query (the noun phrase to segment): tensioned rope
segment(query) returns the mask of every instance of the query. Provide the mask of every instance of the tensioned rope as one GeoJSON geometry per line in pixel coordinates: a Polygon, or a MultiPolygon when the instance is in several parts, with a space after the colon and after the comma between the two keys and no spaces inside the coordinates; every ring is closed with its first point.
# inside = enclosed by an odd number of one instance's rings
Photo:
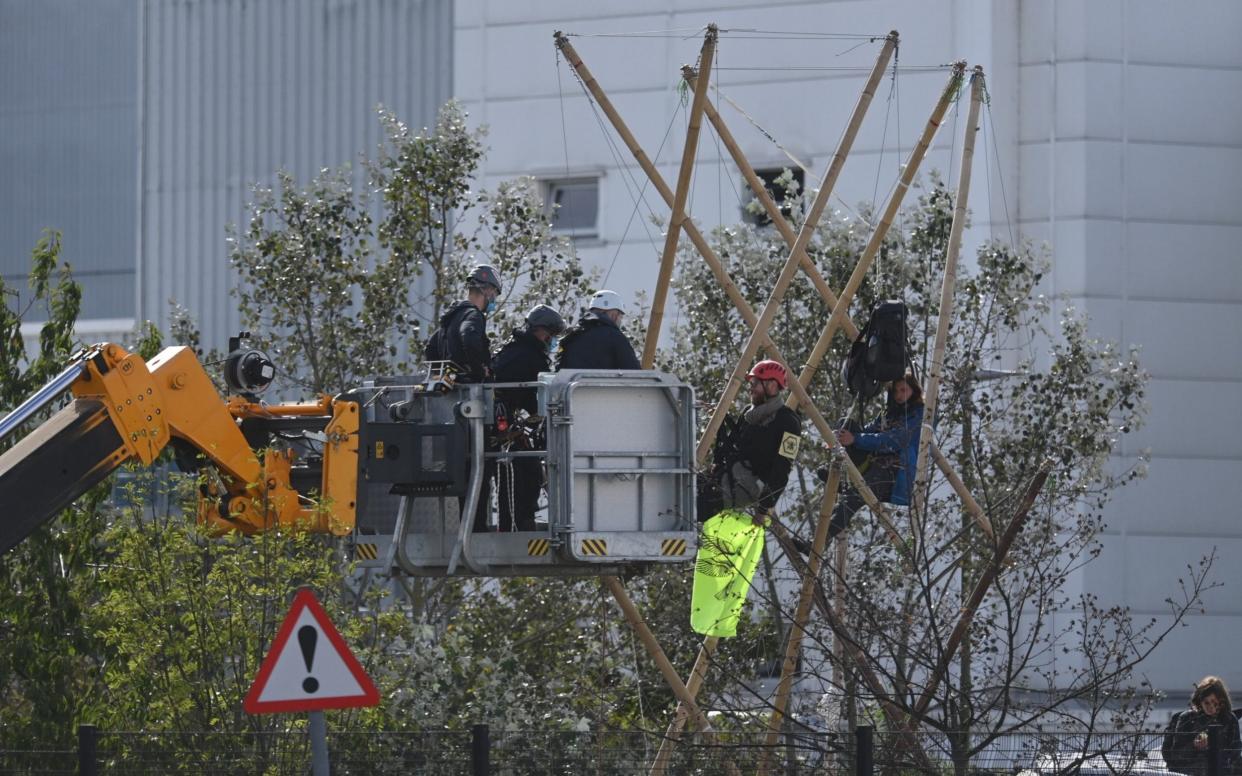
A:
{"type": "MultiPolygon", "coordinates": [[[[567,129],[565,113],[563,89],[561,78],[560,65],[561,54],[559,48],[554,47],[554,53],[555,59],[554,64],[556,73],[562,134],[562,143],[564,163],[564,175],[567,180],[570,176],[570,172],[567,129]]],[[[576,226],[571,224],[571,241],[576,238],[576,226]]]]}
{"type": "MultiPolygon", "coordinates": [[[[996,135],[991,108],[990,96],[985,87],[984,96],[984,117],[985,131],[984,136],[985,148],[988,144],[987,139],[989,131],[992,139],[990,146],[995,157],[997,180],[1000,191],[1011,246],[1017,246],[1017,239],[1014,231],[1012,218],[1009,209],[1004,181],[1004,174],[999,155],[999,144],[996,139],[996,135]]],[[[989,165],[989,201],[991,201],[990,182],[991,177],[989,165]]]]}
{"type": "MultiPolygon", "coordinates": [[[[600,114],[598,105],[575,70],[574,77],[582,89],[617,169],[627,193],[634,204],[625,229],[602,282],[606,282],[613,268],[639,210],[645,207],[648,216],[655,219],[655,211],[647,201],[645,195],[649,180],[639,183],[624,158],[600,114]]],[[[653,162],[657,163],[677,117],[674,111],[653,162]]],[[[560,55],[558,50],[556,60],[559,98],[563,115],[564,94],[560,74],[560,55]]],[[[642,223],[653,251],[659,257],[659,249],[647,223],[647,219],[643,219],[642,223]]],[[[568,141],[563,122],[563,144],[566,156],[566,166],[568,170],[568,141]]]]}
{"type": "MultiPolygon", "coordinates": [[[[895,94],[896,126],[896,136],[895,165],[896,177],[899,178],[902,170],[903,158],[903,146],[901,140],[901,104],[898,53],[895,49],[894,54],[892,88],[895,94]]],[[[897,231],[896,238],[899,245],[904,245],[905,239],[904,209],[899,209],[897,215],[897,231]]]]}
{"type": "MultiPolygon", "coordinates": [[[[992,170],[992,160],[995,159],[997,184],[999,188],[1009,242],[1011,249],[1018,250],[1018,241],[1008,203],[1003,169],[999,154],[999,149],[991,106],[990,94],[987,90],[985,82],[983,98],[984,122],[983,140],[984,144],[984,157],[987,175],[987,183],[989,210],[993,201],[993,195],[991,186],[992,170]]],[[[997,354],[1009,351],[1018,352],[1025,350],[1026,359],[1034,359],[1035,336],[1027,335],[1025,343],[1017,343],[1012,347],[1003,347],[1004,343],[996,343],[992,351],[997,354]]],[[[996,219],[990,218],[993,223],[996,219]]]]}
{"type": "MultiPolygon", "coordinates": [[[[626,187],[627,192],[633,201],[645,207],[649,216],[654,217],[655,212],[645,198],[645,184],[640,184],[627,164],[616,141],[608,131],[606,123],[594,101],[589,99],[588,102],[604,137],[609,151],[626,187]]],[[[658,254],[654,237],[644,223],[644,228],[652,245],[653,250],[658,254]]],[[[675,123],[676,114],[670,122],[675,123]]]]}
{"type": "MultiPolygon", "coordinates": [[[[646,178],[639,193],[642,202],[636,200],[624,230],[612,257],[608,269],[601,282],[601,286],[607,286],[607,281],[625,243],[632,225],[641,205],[646,205],[650,215],[654,218],[654,212],[645,199],[645,191],[651,180],[646,178]]],[[[660,157],[677,119],[676,110],[672,115],[660,144],[653,159],[653,163],[658,165],[660,157]]],[[[647,221],[644,221],[644,227],[647,231],[649,239],[654,247],[655,243],[647,226],[647,221]]]]}
{"type": "MultiPolygon", "coordinates": [[[[893,54],[892,69],[889,92],[886,101],[886,107],[879,154],[876,166],[876,174],[870,206],[870,212],[875,214],[880,179],[887,146],[888,131],[890,119],[897,93],[897,79],[899,60],[899,48],[895,48],[893,54]]],[[[886,268],[882,251],[877,254],[875,261],[875,275],[879,280],[881,286],[879,295],[883,298],[888,298],[887,288],[888,284],[885,280],[885,274],[886,268]]],[[[900,177],[900,143],[895,155],[898,161],[898,177],[900,177]]],[[[897,133],[899,138],[900,123],[898,117],[897,133]]]]}
{"type": "MultiPolygon", "coordinates": [[[[805,183],[804,192],[812,188],[817,188],[822,182],[807,163],[803,161],[785,146],[769,131],[735,101],[727,95],[722,93],[713,83],[712,88],[716,89],[719,96],[748,121],[757,131],[778,148],[803,174],[805,183]]],[[[869,227],[873,226],[869,219],[865,218],[835,192],[834,196],[838,203],[856,218],[869,227]]]]}
{"type": "MultiPolygon", "coordinates": [[[[728,71],[825,71],[830,72],[837,71],[850,73],[869,72],[873,69],[869,67],[848,66],[785,65],[777,66],[756,65],[752,66],[734,66],[721,68],[728,71]]],[[[953,64],[940,64],[938,65],[902,65],[900,69],[904,71],[930,72],[952,70],[953,64]]]]}
{"type": "MultiPolygon", "coordinates": [[[[718,35],[740,40],[750,39],[815,40],[883,40],[888,34],[850,33],[820,33],[801,31],[764,30],[751,28],[737,28],[735,29],[718,29],[718,35]]],[[[566,37],[619,38],[673,38],[686,39],[700,35],[708,28],[704,26],[693,28],[678,28],[621,32],[565,32],[566,37]]]]}

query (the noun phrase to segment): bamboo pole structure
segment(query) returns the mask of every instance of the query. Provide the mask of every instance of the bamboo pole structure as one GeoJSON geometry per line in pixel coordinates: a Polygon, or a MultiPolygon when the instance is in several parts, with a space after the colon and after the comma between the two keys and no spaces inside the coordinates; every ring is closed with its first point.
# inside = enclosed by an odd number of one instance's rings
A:
{"type": "MultiPolygon", "coordinates": [[[[786,243],[792,248],[796,242],[796,235],[738,145],[723,119],[709,101],[705,107],[706,115],[720,139],[731,155],[757,199],[786,243]]],[[[933,455],[937,464],[963,502],[964,506],[990,539],[994,539],[994,532],[982,509],[947,460],[933,444],[933,455]]],[[[828,305],[833,308],[837,302],[837,297],[805,251],[800,256],[801,266],[828,305]]],[[[860,330],[848,315],[842,320],[842,328],[850,339],[856,339],[860,330]]],[[[683,68],[683,75],[690,85],[694,87],[696,75],[691,68],[683,68]]]]}
{"type": "MultiPolygon", "coordinates": [[[[562,33],[556,32],[555,37],[556,44],[579,77],[585,89],[597,102],[633,155],[667,203],[672,205],[674,196],[654,165],[638,143],[580,56],[562,33]]],[[[850,481],[869,508],[874,512],[900,551],[902,544],[900,537],[887,514],[837,440],[832,428],[813,403],[805,388],[816,370],[810,369],[791,384],[794,397],[825,440],[831,445],[839,456],[850,481]]],[[[685,219],[683,229],[711,268],[718,282],[749,325],[754,328],[758,319],[692,220],[685,219]]],[[[686,688],[695,697],[700,686],[717,640],[710,638],[705,640],[686,688]]],[[[951,99],[956,95],[961,79],[961,67],[957,66],[929,123],[937,127],[951,99]]],[[[685,722],[688,713],[680,701],[656,764],[668,761],[664,751],[685,722]]],[[[771,339],[765,335],[763,345],[773,358],[788,366],[771,339]]],[[[911,158],[915,168],[925,154],[926,144],[922,144],[911,158]]],[[[904,179],[898,190],[903,194],[910,182],[904,179]]],[[[652,774],[663,773],[662,768],[653,768],[652,774]]],[[[891,215],[883,228],[887,229],[892,219],[891,215]]]]}
{"type": "Polygon", "coordinates": [[[934,348],[924,393],[924,408],[912,496],[911,520],[916,522],[925,500],[925,490],[930,477],[927,461],[934,430],[934,420],[943,373],[949,323],[952,318],[957,265],[966,218],[975,143],[984,87],[984,74],[981,66],[975,66],[971,81],[971,97],[961,157],[959,183],[946,254],[946,263],[942,284],[934,348]]]}
{"type": "Polygon", "coordinates": [[[816,589],[814,601],[816,607],[824,617],[833,633],[834,643],[839,643],[842,653],[849,657],[857,670],[860,678],[870,691],[875,699],[891,719],[901,719],[903,715],[900,707],[887,692],[871,665],[867,662],[867,658],[838,614],[839,610],[834,610],[821,590],[816,589]]]}
{"type": "Polygon", "coordinates": [[[999,574],[1010,548],[1023,527],[1036,499],[1051,471],[1051,462],[1045,462],[1036,473],[1025,493],[1017,511],[1001,536],[991,560],[977,582],[947,642],[936,667],[929,676],[928,683],[914,706],[910,721],[911,727],[926,710],[971,622],[986,593],[999,574]]]}
{"type": "MultiPolygon", "coordinates": [[[[705,107],[705,113],[720,139],[730,154],[774,226],[791,249],[795,248],[797,235],[772,198],[765,185],[741,150],[734,137],[715,107],[709,101],[705,107]]],[[[801,267],[830,308],[836,304],[837,297],[804,248],[798,255],[801,267]]],[[[859,331],[851,319],[847,317],[843,324],[848,335],[856,338],[859,331]]],[[[697,77],[692,68],[684,68],[683,77],[693,88],[697,77]]],[[[896,37],[896,30],[889,34],[896,37]]]]}
{"type": "MultiPolygon", "coordinates": [[[[818,368],[835,328],[830,317],[829,324],[820,338],[810,360],[797,380],[791,382],[792,396],[787,403],[792,404],[796,400],[839,457],[851,483],[884,527],[890,538],[900,551],[904,545],[894,525],[836,438],[835,433],[811,401],[806,389],[818,368]]],[[[929,120],[922,137],[908,159],[905,171],[880,223],[854,273],[858,278],[850,297],[860,284],[862,275],[859,271],[864,261],[869,265],[893,220],[897,209],[949,106],[958,93],[965,64],[958,63],[929,120]]],[[[719,263],[709,246],[696,244],[726,290],[737,288],[719,267],[719,263]]],[[[662,750],[685,722],[685,711],[679,708],[670,725],[662,750]]],[[[753,313],[744,299],[730,295],[744,318],[753,327],[756,323],[753,313]]],[[[849,298],[843,296],[834,307],[834,317],[839,312],[846,320],[849,298]]],[[[769,338],[768,351],[785,364],[769,338]]],[[[652,768],[652,776],[659,776],[663,771],[652,768]]]]}
{"type": "MultiPolygon", "coordinates": [[[[794,383],[793,395],[789,401],[804,405],[816,426],[824,433],[827,424],[811,403],[805,389],[827,349],[827,344],[838,327],[857,330],[849,319],[847,314],[848,306],[888,229],[904,195],[912,181],[914,171],[921,162],[935,130],[939,125],[949,104],[959,88],[962,77],[962,66],[958,65],[929,123],[929,127],[907,163],[905,171],[882,219],[840,298],[833,302],[833,311],[808,366],[794,383]]],[[[585,86],[596,98],[643,168],[667,202],[674,207],[674,216],[699,251],[703,254],[732,301],[752,327],[751,339],[756,341],[755,350],[761,347],[783,362],[766,331],[757,331],[759,320],[742,297],[717,258],[692,222],[683,215],[677,220],[678,209],[675,202],[676,198],[663,181],[658,172],[628,131],[618,115],[567,41],[558,32],[557,43],[581,77],[585,86]]],[[[675,673],[670,685],[679,699],[679,705],[669,732],[674,736],[688,717],[693,717],[708,730],[707,723],[693,700],[705,679],[707,665],[717,644],[717,639],[709,638],[704,641],[688,683],[683,686],[675,673]]],[[[970,615],[986,593],[987,586],[995,579],[996,572],[1020,526],[1012,523],[1023,521],[1047,474],[1043,470],[1028,495],[1028,503],[1011,524],[997,549],[992,574],[986,574],[971,596],[972,603],[950,638],[950,649],[945,653],[951,656],[968,625],[966,618],[970,615]]],[[[868,670],[855,642],[850,641],[843,624],[833,616],[832,609],[818,591],[812,597],[817,607],[824,611],[834,632],[834,650],[849,654],[859,666],[860,673],[885,708],[891,713],[896,710],[896,704],[884,695],[882,687],[873,673],[868,670]]],[[[989,536],[994,535],[982,510],[963,486],[955,488],[970,512],[989,536]]],[[[816,271],[805,251],[805,241],[798,251],[798,239],[795,238],[789,261],[796,267],[810,265],[812,281],[816,281],[816,271]]],[[[843,464],[852,482],[856,481],[870,507],[874,497],[862,482],[855,467],[845,457],[843,464]]],[[[960,484],[960,478],[954,478],[950,464],[939,451],[935,450],[933,454],[937,463],[952,483],[955,479],[960,484]]],[[[645,626],[630,602],[628,609],[623,602],[623,609],[633,625],[642,624],[634,629],[642,635],[645,626]]],[[[667,764],[666,747],[671,737],[664,742],[652,773],[662,773],[667,764]]],[[[916,714],[922,714],[935,688],[929,685],[920,701],[916,714]]],[[[714,109],[704,100],[704,110],[716,126],[719,116],[713,119],[714,109]]],[[[831,292],[821,276],[816,284],[822,295],[826,289],[829,296],[831,292]]],[[[614,595],[620,601],[629,601],[622,588],[619,592],[614,588],[614,595]]],[[[608,578],[610,587],[619,588],[621,584],[614,578],[608,578]]],[[[836,444],[835,437],[829,428],[825,438],[836,444]]],[[[659,646],[652,635],[650,643],[659,651],[659,646]]],[[[791,633],[791,640],[795,631],[800,634],[802,626],[799,622],[799,627],[791,633]]],[[[838,547],[838,558],[845,546],[841,543],[838,547]]],[[[774,218],[774,223],[782,224],[784,219],[774,218]]],[[[803,580],[813,580],[815,575],[809,574],[803,580]]],[[[827,524],[820,520],[826,536],[827,524]]],[[[878,503],[873,506],[883,516],[878,503]]],[[[981,78],[981,70],[977,68],[975,73],[981,78]]],[[[704,92],[696,88],[696,97],[704,92]]],[[[666,657],[663,662],[671,670],[666,657]]],[[[661,664],[661,671],[665,673],[665,667],[661,664]]],[[[769,197],[765,207],[771,204],[769,197]]],[[[838,481],[840,472],[835,472],[838,481]]],[[[885,524],[891,529],[891,522],[885,524]]],[[[972,78],[972,87],[976,81],[972,78]]],[[[687,163],[683,157],[683,166],[687,163]]],[[[839,445],[833,444],[839,451],[839,445]]],[[[970,125],[977,123],[971,120],[970,125]]],[[[723,126],[722,121],[717,127],[723,126]]]]}
{"type": "Polygon", "coordinates": [[[710,724],[683,683],[628,595],[619,579],[613,576],[604,576],[603,580],[621,607],[624,615],[655,660],[659,669],[681,703],[685,704],[688,711],[705,731],[711,732],[710,724]]]}
{"type": "MultiPolygon", "coordinates": [[[[823,181],[770,294],[714,409],[713,414],[700,441],[698,453],[701,460],[711,447],[727,413],[745,380],[751,362],[767,335],[772,322],[780,308],[780,304],[798,268],[830,197],[880,81],[897,45],[897,35],[889,35],[885,42],[859,97],[852,114],[826,172],[823,181]]],[[[699,76],[699,90],[705,86],[706,76],[699,76]]]]}
{"type": "MultiPolygon", "coordinates": [[[[836,438],[834,431],[811,400],[806,390],[827,348],[825,343],[813,361],[797,380],[791,381],[791,397],[787,404],[797,403],[806,413],[821,435],[839,455],[850,482],[879,520],[898,549],[902,550],[902,540],[890,518],[836,438]]],[[[961,66],[957,66],[928,123],[928,129],[907,163],[907,175],[894,197],[904,193],[924,155],[934,133],[956,93],[961,80],[961,66]]],[[[709,245],[695,241],[696,245],[748,324],[754,327],[757,321],[752,310],[728,277],[709,245]]],[[[680,707],[669,727],[662,750],[684,723],[686,715],[680,707]]],[[[773,358],[788,366],[771,339],[764,334],[765,346],[773,358]]],[[[899,198],[895,205],[891,202],[888,214],[882,225],[884,232],[890,226],[900,202],[899,198]]],[[[668,190],[652,166],[649,173],[659,189],[668,190]]],[[[619,116],[613,122],[623,137],[629,136],[619,116]]],[[[686,222],[687,233],[694,241],[696,232],[691,231],[692,222],[686,222]]],[[[883,237],[882,231],[871,241],[877,248],[883,237]]],[[[645,157],[640,148],[635,154],[641,163],[645,157]]],[[[705,456],[704,447],[701,442],[699,461],[705,456]]],[[[651,773],[656,776],[664,771],[653,768],[651,773]]],[[[706,655],[701,652],[696,668],[706,655]]],[[[821,341],[825,342],[831,337],[821,336],[821,341]]],[[[695,687],[687,684],[693,695],[695,687]]],[[[833,310],[842,307],[839,301],[833,310]]],[[[847,300],[843,309],[849,308],[847,300]]]]}
{"type": "Polygon", "coordinates": [[[813,540],[812,548],[803,577],[798,601],[788,638],[772,711],[769,717],[766,737],[758,769],[759,776],[766,776],[771,749],[775,746],[790,697],[793,677],[810,613],[813,595],[826,547],[833,510],[835,506],[840,482],[840,467],[833,466],[828,477],[813,540]]]}
{"type": "Polygon", "coordinates": [[[799,382],[807,383],[813,376],[827,351],[833,336],[847,316],[848,307],[879,250],[937,130],[940,125],[949,106],[955,99],[961,87],[965,66],[965,62],[957,62],[954,66],[953,73],[922,133],[919,140],[909,156],[897,185],[865,249],[847,283],[840,293],[839,298],[799,378],[799,382]]]}
{"type": "MultiPolygon", "coordinates": [[[[673,201],[673,193],[631,132],[579,55],[563,34],[558,31],[555,35],[556,44],[580,78],[584,87],[596,101],[662,197],[671,205],[673,201]]],[[[683,229],[710,267],[716,279],[745,321],[753,329],[757,321],[756,315],[735,284],[724,270],[721,261],[691,219],[683,221],[683,229]]],[[[820,433],[838,452],[842,451],[831,426],[814,405],[805,387],[809,382],[809,376],[806,381],[792,381],[791,390],[799,405],[820,433]]],[[[895,540],[897,535],[887,514],[854,465],[846,459],[845,471],[851,483],[895,540]]],[[[789,370],[788,364],[770,338],[765,335],[764,347],[771,358],[780,362],[789,370]]],[[[698,456],[695,461],[702,465],[704,459],[698,456]]]]}
{"type": "MultiPolygon", "coordinates": [[[[833,585],[834,604],[837,611],[844,613],[846,609],[846,587],[845,583],[848,566],[848,544],[843,538],[834,545],[835,551],[835,571],[833,585]]],[[[832,649],[835,659],[833,666],[833,676],[836,687],[843,689],[847,687],[847,678],[844,670],[845,648],[841,640],[834,633],[832,649]]]]}
{"type": "Polygon", "coordinates": [[[718,33],[716,24],[709,24],[700,53],[700,64],[704,76],[698,87],[694,89],[688,121],[688,127],[672,207],[672,214],[668,225],[641,361],[642,369],[648,369],[652,367],[661,330],[669,283],[671,278],[682,224],[687,218],[685,209],[695,161],[708,84],[718,33]]]}
{"type": "MultiPolygon", "coordinates": [[[[661,776],[666,771],[669,758],[671,757],[673,744],[677,739],[689,716],[688,707],[679,702],[649,773],[653,776],[661,776]]],[[[707,667],[719,641],[717,637],[712,636],[705,639],[697,656],[686,687],[692,698],[696,697],[706,678],[707,667]]]]}
{"type": "Polygon", "coordinates": [[[953,468],[938,446],[933,442],[930,447],[931,454],[935,462],[963,503],[965,508],[989,540],[995,541],[995,533],[989,518],[970,492],[961,478],[953,468]]]}

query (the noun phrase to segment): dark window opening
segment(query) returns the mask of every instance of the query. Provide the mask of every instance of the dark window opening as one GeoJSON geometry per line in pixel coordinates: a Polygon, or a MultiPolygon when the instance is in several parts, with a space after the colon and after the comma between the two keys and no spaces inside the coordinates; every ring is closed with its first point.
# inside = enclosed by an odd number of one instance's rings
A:
{"type": "Polygon", "coordinates": [[[576,178],[546,181],[544,193],[548,216],[555,232],[575,237],[598,237],[599,182],[597,178],[576,178]]]}
{"type": "MultiPolygon", "coordinates": [[[[800,168],[796,169],[782,168],[763,168],[755,171],[776,206],[786,218],[791,217],[795,199],[804,192],[804,171],[800,168]]],[[[772,223],[767,211],[754,195],[748,185],[743,181],[746,194],[750,195],[742,212],[743,220],[756,226],[766,226],[772,223]]]]}

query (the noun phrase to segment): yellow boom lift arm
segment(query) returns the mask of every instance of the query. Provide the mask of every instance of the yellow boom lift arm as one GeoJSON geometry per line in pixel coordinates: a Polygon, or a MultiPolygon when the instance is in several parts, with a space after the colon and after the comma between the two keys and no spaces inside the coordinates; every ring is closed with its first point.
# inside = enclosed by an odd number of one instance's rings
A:
{"type": "Polygon", "coordinates": [[[359,403],[322,396],[317,402],[267,405],[241,395],[222,399],[192,350],[185,347],[168,347],[149,362],[117,344],[103,343],[76,353],[66,370],[0,421],[1,442],[69,391],[72,401],[0,455],[0,555],[7,551],[128,460],[151,466],[169,444],[201,454],[218,474],[200,489],[198,520],[214,531],[253,534],[279,526],[338,535],[350,534],[355,524],[358,463],[359,403]],[[263,428],[289,428],[315,439],[321,452],[310,461],[293,446],[272,445],[263,428]]]}

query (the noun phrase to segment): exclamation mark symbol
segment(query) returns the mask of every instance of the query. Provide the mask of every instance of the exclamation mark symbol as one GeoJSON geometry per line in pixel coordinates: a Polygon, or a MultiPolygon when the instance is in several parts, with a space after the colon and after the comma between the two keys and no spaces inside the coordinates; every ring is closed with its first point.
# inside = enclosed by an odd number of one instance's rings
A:
{"type": "MultiPolygon", "coordinates": [[[[297,637],[308,673],[312,670],[313,663],[318,634],[317,628],[310,625],[304,625],[298,629],[297,637]]],[[[303,690],[309,694],[315,693],[319,687],[318,681],[312,676],[308,676],[302,683],[303,690]]]]}

